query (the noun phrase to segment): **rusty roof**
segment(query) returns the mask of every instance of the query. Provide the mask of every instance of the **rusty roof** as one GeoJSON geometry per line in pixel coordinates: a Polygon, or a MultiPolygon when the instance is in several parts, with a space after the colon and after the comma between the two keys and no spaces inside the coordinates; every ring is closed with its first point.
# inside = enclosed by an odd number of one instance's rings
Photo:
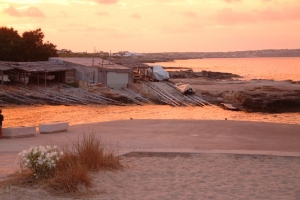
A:
{"type": "Polygon", "coordinates": [[[12,67],[9,67],[0,63],[0,71],[5,71],[13,69],[12,67]]]}
{"type": "Polygon", "coordinates": [[[107,69],[117,69],[124,70],[128,70],[131,69],[125,66],[114,63],[109,61],[110,60],[106,60],[99,58],[83,57],[56,57],[54,58],[50,58],[51,61],[58,63],[71,63],[89,67],[93,67],[107,69]]]}
{"type": "Polygon", "coordinates": [[[71,69],[73,68],[67,67],[66,66],[66,65],[58,63],[56,63],[48,61],[40,61],[36,62],[7,62],[7,65],[12,68],[22,70],[28,72],[49,72],[66,71],[71,69]]]}

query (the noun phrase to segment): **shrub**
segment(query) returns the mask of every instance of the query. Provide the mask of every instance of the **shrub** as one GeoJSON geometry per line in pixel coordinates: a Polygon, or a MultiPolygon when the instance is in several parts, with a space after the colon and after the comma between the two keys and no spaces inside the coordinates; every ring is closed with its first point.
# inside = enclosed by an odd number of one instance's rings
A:
{"type": "Polygon", "coordinates": [[[87,169],[86,166],[82,165],[78,156],[70,154],[71,153],[65,153],[64,155],[59,161],[56,168],[55,175],[53,179],[51,179],[50,185],[53,189],[62,191],[65,193],[74,193],[78,191],[79,191],[78,186],[82,185],[86,188],[90,186],[91,186],[91,182],[92,182],[87,169]]]}
{"type": "Polygon", "coordinates": [[[19,161],[21,167],[21,171],[25,168],[29,169],[32,171],[35,178],[48,178],[53,176],[54,174],[56,165],[60,158],[63,154],[63,152],[58,150],[56,146],[41,146],[37,147],[32,147],[28,150],[21,151],[18,155],[18,163],[19,161]]]}
{"type": "Polygon", "coordinates": [[[79,156],[82,163],[84,165],[91,171],[98,171],[102,169],[114,169],[118,168],[120,164],[119,162],[119,158],[114,156],[114,152],[110,147],[109,149],[108,144],[103,143],[99,137],[97,137],[95,133],[91,133],[89,134],[83,134],[82,139],[83,140],[78,139],[77,143],[74,143],[73,146],[74,153],[79,156]]]}
{"type": "Polygon", "coordinates": [[[104,169],[116,169],[121,167],[118,157],[115,157],[113,149],[108,149],[108,146],[104,143],[101,140],[94,132],[89,134],[85,134],[70,146],[63,147],[64,154],[61,158],[57,164],[55,175],[51,182],[51,186],[57,190],[62,190],[67,193],[72,193],[80,191],[79,186],[84,186],[86,190],[86,188],[90,186],[92,182],[88,172],[92,171],[95,172],[104,169]]]}
{"type": "Polygon", "coordinates": [[[8,184],[17,184],[21,185],[21,183],[28,184],[28,183],[48,185],[50,190],[55,193],[59,192],[75,194],[82,193],[82,189],[86,189],[92,185],[92,181],[89,172],[95,172],[103,169],[108,170],[117,169],[122,167],[120,163],[119,158],[115,156],[115,153],[110,146],[103,142],[94,132],[87,134],[83,134],[83,136],[70,145],[67,145],[60,148],[64,151],[59,151],[56,146],[45,146],[33,147],[28,150],[24,150],[18,154],[18,162],[20,162],[22,174],[19,174],[5,183],[8,184]],[[24,168],[29,170],[23,171],[24,168]]]}

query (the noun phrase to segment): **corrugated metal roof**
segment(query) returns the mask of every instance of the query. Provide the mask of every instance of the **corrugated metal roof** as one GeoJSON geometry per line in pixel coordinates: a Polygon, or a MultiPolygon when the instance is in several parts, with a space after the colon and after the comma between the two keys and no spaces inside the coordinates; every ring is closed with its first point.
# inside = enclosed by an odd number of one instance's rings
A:
{"type": "Polygon", "coordinates": [[[66,71],[71,69],[73,68],[67,67],[63,64],[56,63],[48,61],[40,61],[38,62],[13,62],[9,63],[9,66],[16,69],[23,70],[27,72],[49,72],[66,71]]]}
{"type": "Polygon", "coordinates": [[[58,57],[54,58],[50,58],[50,62],[51,61],[58,63],[72,63],[84,66],[101,68],[108,69],[114,69],[129,70],[130,68],[108,61],[110,60],[106,60],[99,58],[94,58],[94,59],[90,57],[86,58],[76,57],[66,57],[68,58],[62,57],[58,57]]]}
{"type": "Polygon", "coordinates": [[[2,64],[0,62],[0,71],[5,71],[13,69],[13,68],[10,67],[2,64]]]}

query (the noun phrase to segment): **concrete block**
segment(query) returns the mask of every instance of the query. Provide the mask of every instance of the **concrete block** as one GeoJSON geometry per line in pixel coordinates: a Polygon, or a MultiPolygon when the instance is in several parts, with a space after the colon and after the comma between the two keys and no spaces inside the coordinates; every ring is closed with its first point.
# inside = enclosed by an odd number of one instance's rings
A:
{"type": "Polygon", "coordinates": [[[2,128],[2,134],[3,138],[15,138],[30,137],[34,136],[36,132],[36,127],[34,126],[21,126],[19,127],[12,127],[2,128]]]}
{"type": "Polygon", "coordinates": [[[39,128],[40,133],[54,133],[67,131],[69,124],[68,122],[53,122],[45,124],[41,124],[40,123],[39,128]]]}

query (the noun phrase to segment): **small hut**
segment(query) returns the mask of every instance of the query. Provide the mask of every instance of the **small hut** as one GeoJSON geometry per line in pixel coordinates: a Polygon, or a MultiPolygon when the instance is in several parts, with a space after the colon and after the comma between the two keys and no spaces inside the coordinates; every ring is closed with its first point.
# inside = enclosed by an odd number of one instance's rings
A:
{"type": "Polygon", "coordinates": [[[59,58],[50,58],[49,60],[53,62],[58,63],[64,64],[73,68],[76,69],[76,79],[89,84],[101,84],[102,86],[106,86],[111,88],[118,89],[125,87],[133,82],[132,79],[132,69],[100,58],[79,58],[75,57],[67,58],[63,58],[57,57],[59,58]]]}

